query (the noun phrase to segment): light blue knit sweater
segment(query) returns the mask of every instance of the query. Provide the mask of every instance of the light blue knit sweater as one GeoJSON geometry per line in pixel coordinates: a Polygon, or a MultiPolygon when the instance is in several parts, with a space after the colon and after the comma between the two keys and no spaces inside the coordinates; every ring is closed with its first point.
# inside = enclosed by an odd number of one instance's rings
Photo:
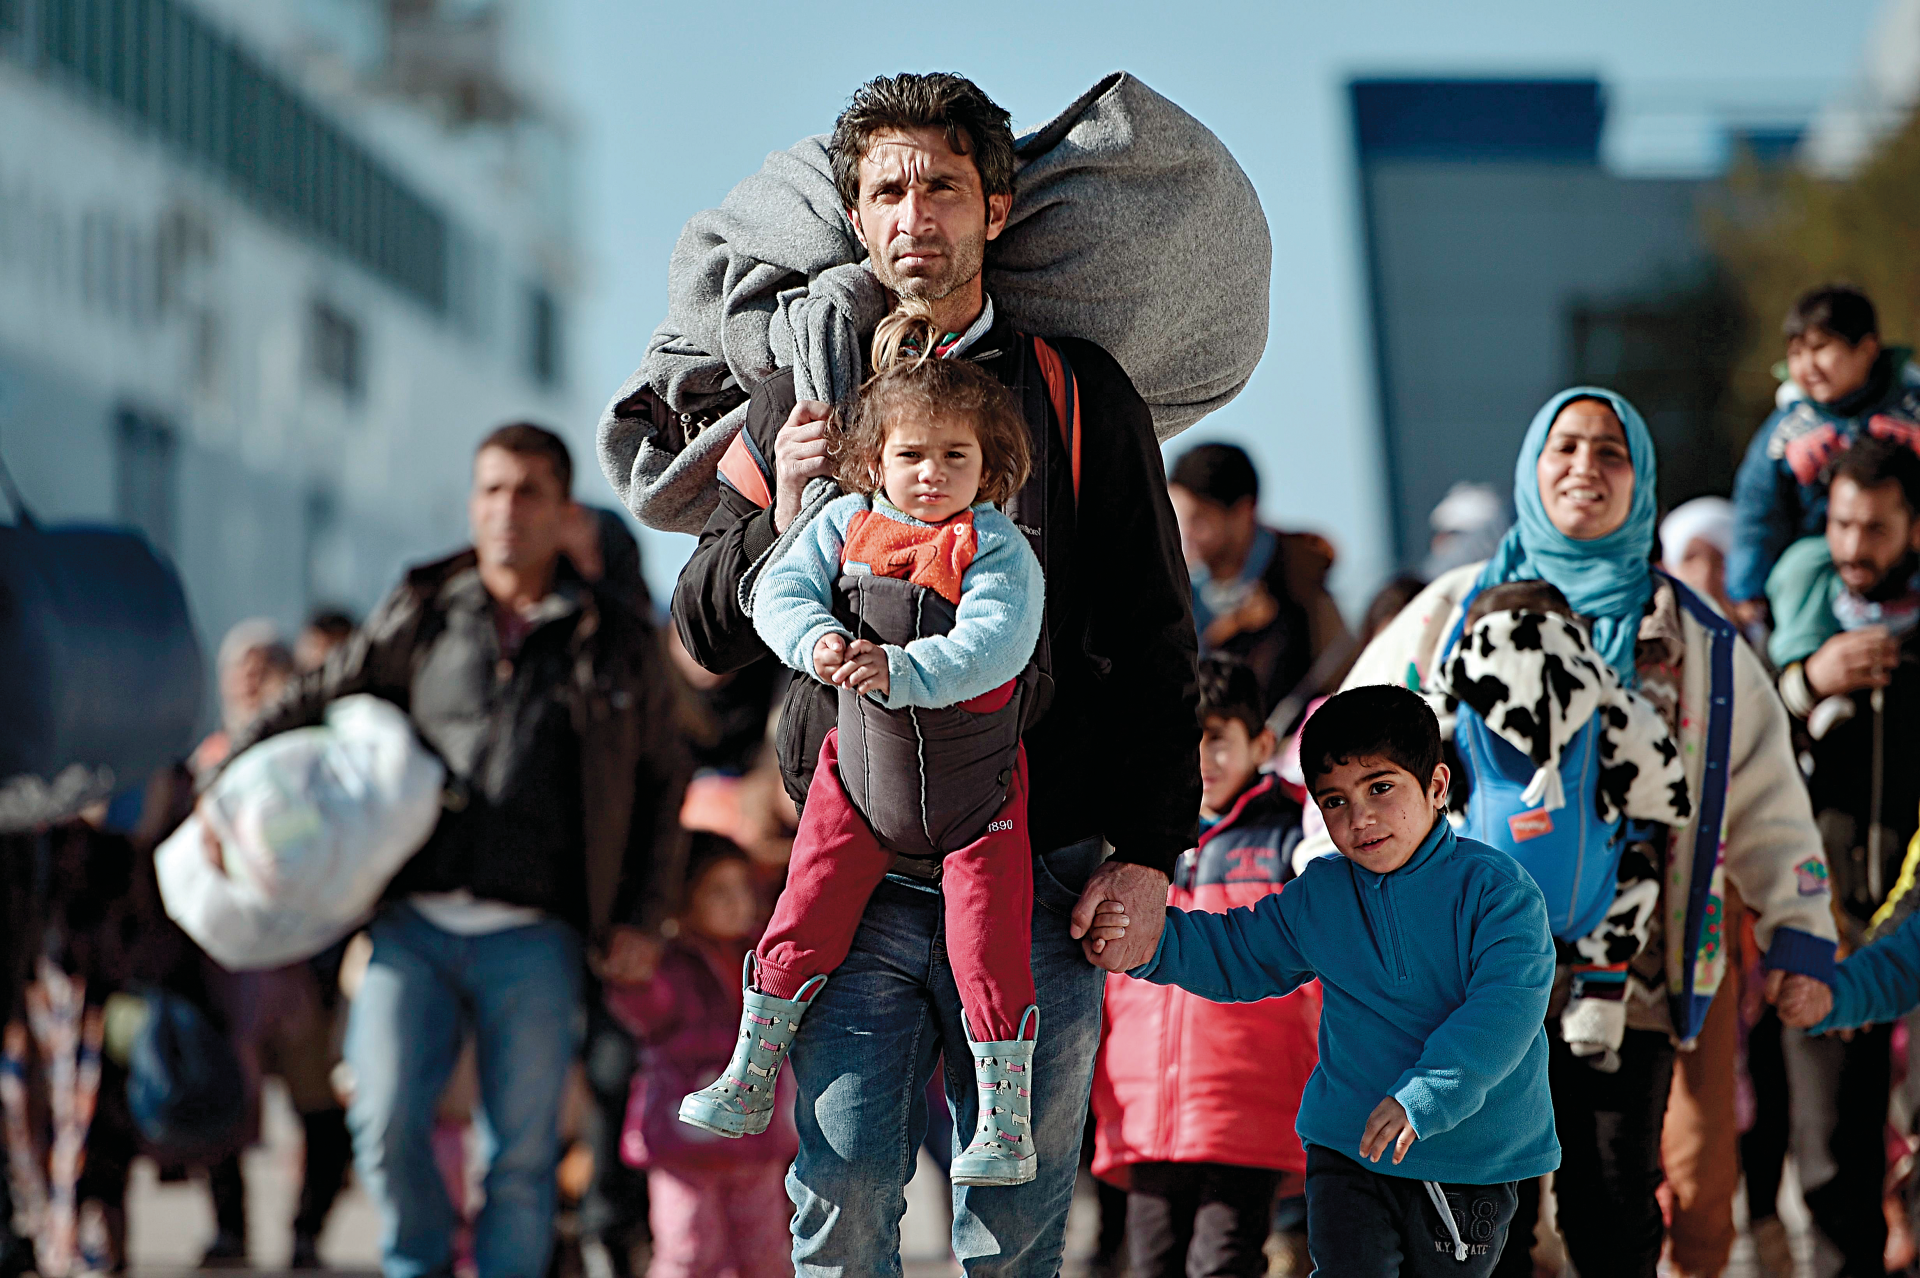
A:
{"type": "MultiPolygon", "coordinates": [[[[947,707],[989,692],[1019,675],[1033,655],[1044,614],[1044,582],[1041,568],[1024,534],[990,503],[972,507],[977,548],[972,562],[963,574],[955,624],[949,634],[918,639],[904,646],[886,645],[890,693],[881,703],[889,709],[947,707]]],[[[820,639],[833,632],[853,638],[832,613],[834,585],[843,571],[842,556],[848,528],[856,512],[868,510],[910,526],[929,526],[897,509],[882,495],[849,494],[830,502],[779,560],[763,570],[752,609],[755,629],[779,659],[794,670],[815,678],[812,652],[820,639]]]]}

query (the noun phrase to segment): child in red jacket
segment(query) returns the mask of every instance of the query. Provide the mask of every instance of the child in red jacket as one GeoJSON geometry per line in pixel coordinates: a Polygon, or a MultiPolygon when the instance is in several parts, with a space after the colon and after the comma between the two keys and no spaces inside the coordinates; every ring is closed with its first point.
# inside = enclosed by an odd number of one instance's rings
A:
{"type": "MultiPolygon", "coordinates": [[[[1097,1135],[1094,1172],[1128,1189],[1127,1230],[1131,1274],[1138,1278],[1178,1278],[1193,1272],[1249,1277],[1267,1272],[1264,1250],[1277,1189],[1302,1190],[1306,1153],[1293,1127],[1306,1080],[1316,1064],[1320,992],[1312,983],[1283,998],[1245,1004],[1217,1004],[1170,986],[1157,986],[1116,975],[1108,978],[1102,1046],[1092,1091],[1097,1135]]],[[[1253,671],[1232,657],[1211,655],[1199,662],[1202,799],[1200,843],[1177,863],[1168,903],[1181,909],[1223,912],[1280,891],[1293,876],[1291,856],[1301,837],[1302,804],[1278,776],[1259,771],[1276,750],[1253,671]]],[[[1294,1234],[1288,1242],[1305,1262],[1304,1239],[1294,1234]]]]}

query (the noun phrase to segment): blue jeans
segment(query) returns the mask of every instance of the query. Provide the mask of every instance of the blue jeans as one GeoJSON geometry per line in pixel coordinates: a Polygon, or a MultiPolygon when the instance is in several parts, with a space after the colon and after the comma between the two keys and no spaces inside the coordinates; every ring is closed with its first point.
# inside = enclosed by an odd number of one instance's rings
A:
{"type": "Polygon", "coordinates": [[[440,930],[403,902],[386,908],[370,927],[374,950],[361,990],[352,1002],[344,1051],[355,1083],[348,1115],[361,1182],[381,1212],[384,1278],[420,1278],[451,1273],[453,1235],[458,1222],[430,1147],[437,1105],[469,1030],[475,1038],[481,1107],[476,1117],[488,1153],[484,1205],[474,1228],[475,1258],[480,1278],[543,1278],[553,1237],[560,1109],[579,1034],[582,964],[580,941],[571,926],[554,920],[480,936],[463,936],[440,930]]]}
{"type": "MultiPolygon", "coordinates": [[[[848,957],[813,1001],[794,1046],[790,1064],[798,1086],[799,1154],[788,1176],[797,1275],[898,1275],[903,1194],[929,1121],[925,1082],[942,1059],[956,1151],[970,1140],[977,1119],[977,1091],[962,1025],[960,999],[944,947],[942,901],[937,893],[889,877],[871,897],[848,957]]],[[[1033,1131],[1039,1163],[1037,1179],[1020,1187],[954,1187],[953,1250],[969,1276],[1052,1278],[1059,1270],[1099,1035],[1104,978],[1068,934],[1070,912],[1102,853],[1097,838],[1035,856],[1031,962],[1040,1008],[1034,1079],[1033,1131]]]]}

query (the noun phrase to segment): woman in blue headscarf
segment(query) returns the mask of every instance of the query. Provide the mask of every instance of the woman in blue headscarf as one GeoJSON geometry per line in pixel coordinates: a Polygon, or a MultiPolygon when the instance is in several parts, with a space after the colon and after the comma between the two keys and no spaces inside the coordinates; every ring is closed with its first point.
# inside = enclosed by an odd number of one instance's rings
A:
{"type": "MultiPolygon", "coordinates": [[[[1473,594],[1496,583],[1537,579],[1552,583],[1589,627],[1595,649],[1660,709],[1683,756],[1694,817],[1650,838],[1663,894],[1656,938],[1630,966],[1626,1029],[1616,1073],[1603,1073],[1570,1051],[1557,1022],[1565,997],[1555,999],[1549,1026],[1552,1089],[1564,1163],[1556,1179],[1559,1224],[1581,1273],[1654,1278],[1662,1244],[1660,1138],[1679,1041],[1724,1042],[1730,1071],[1737,991],[1728,976],[1724,896],[1731,885],[1756,916],[1755,931],[1771,972],[1767,990],[1799,1019],[1829,1004],[1834,944],[1824,853],[1793,752],[1787,718],[1765,669],[1724,617],[1650,564],[1657,528],[1656,465],[1652,438],[1632,404],[1609,390],[1581,386],[1556,395],[1536,414],[1522,442],[1513,475],[1517,520],[1487,563],[1456,568],[1434,580],[1371,642],[1348,676],[1346,687],[1386,682],[1425,689],[1473,594]],[[1702,814],[1721,814],[1718,831],[1697,828],[1702,814]]],[[[1711,1138],[1723,1146],[1700,1155],[1733,1165],[1735,1126],[1729,1111],[1711,1138]]],[[[1513,1242],[1495,1274],[1528,1274],[1527,1246],[1513,1242]]],[[[1537,1193],[1525,1193],[1509,1238],[1527,1240],[1537,1193]]]]}

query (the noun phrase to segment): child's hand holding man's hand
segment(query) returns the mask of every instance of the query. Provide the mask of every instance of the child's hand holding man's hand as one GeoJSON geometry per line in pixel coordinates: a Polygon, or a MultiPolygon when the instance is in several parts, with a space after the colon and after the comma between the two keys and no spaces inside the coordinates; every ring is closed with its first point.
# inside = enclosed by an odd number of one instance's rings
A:
{"type": "Polygon", "coordinates": [[[1418,1136],[1405,1109],[1396,1099],[1389,1097],[1382,1100],[1371,1114],[1364,1130],[1360,1150],[1363,1159],[1377,1163],[1380,1157],[1391,1147],[1393,1151],[1392,1162],[1398,1166],[1418,1136]]]}
{"type": "Polygon", "coordinates": [[[1766,1000],[1775,1004],[1781,1021],[1790,1027],[1798,1029],[1810,1028],[1826,1018],[1833,1006],[1831,987],[1813,977],[1799,973],[1790,973],[1777,969],[1769,972],[1764,989],[1766,1000]]]}

